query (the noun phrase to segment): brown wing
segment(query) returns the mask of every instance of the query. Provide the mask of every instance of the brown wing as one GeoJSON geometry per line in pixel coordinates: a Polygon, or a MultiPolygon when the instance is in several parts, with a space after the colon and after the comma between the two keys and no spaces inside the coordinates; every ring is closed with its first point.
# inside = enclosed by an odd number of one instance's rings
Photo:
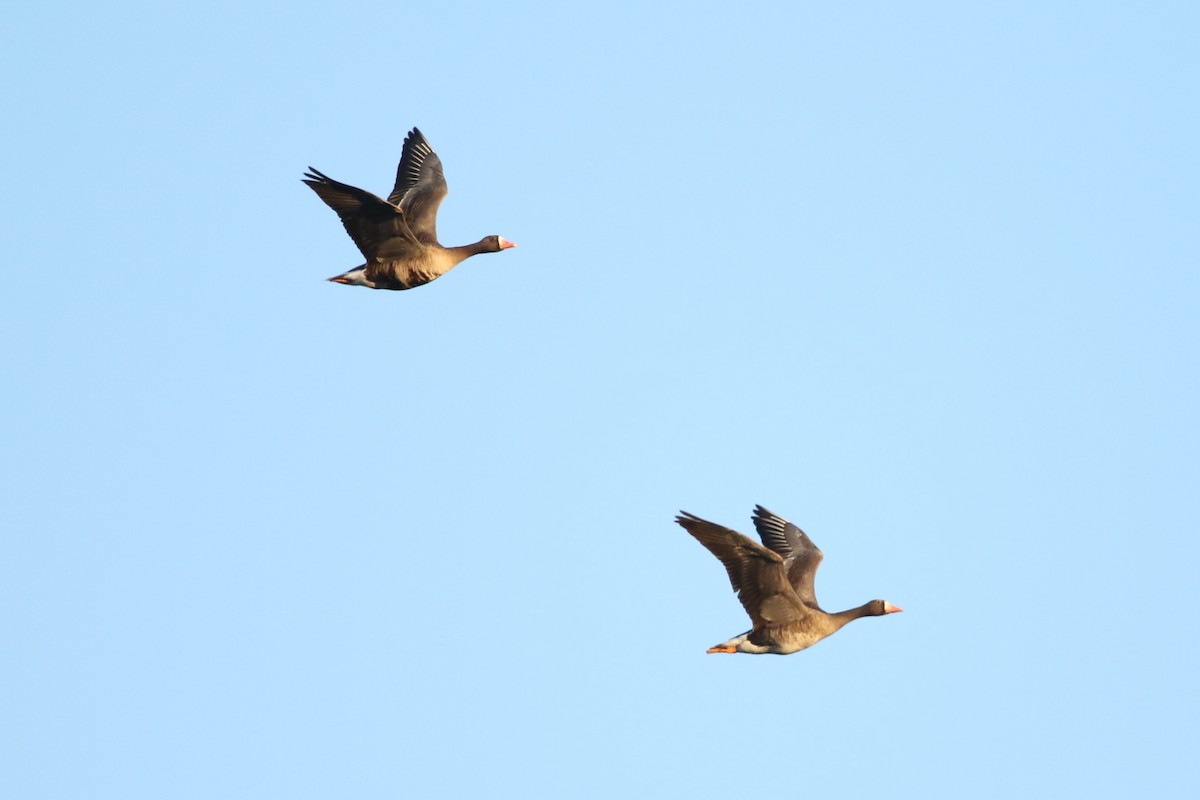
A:
{"type": "Polygon", "coordinates": [[[800,619],[810,613],[802,604],[789,583],[784,570],[784,560],[781,556],[737,532],[682,511],[675,520],[724,564],[733,588],[756,629],[770,625],[778,625],[800,619]]]}
{"type": "Polygon", "coordinates": [[[437,244],[436,218],[441,203],[448,191],[440,159],[419,130],[415,126],[405,139],[401,160],[398,166],[396,182],[388,201],[403,210],[411,230],[420,241],[426,244],[437,244]]]}
{"type": "Polygon", "coordinates": [[[401,258],[411,250],[419,249],[419,245],[399,208],[364,190],[332,180],[317,170],[310,167],[303,180],[319,197],[337,213],[347,232],[363,254],[368,264],[380,257],[380,250],[386,246],[389,258],[401,258]]]}
{"type": "Polygon", "coordinates": [[[819,608],[815,594],[815,575],[824,555],[811,539],[797,526],[771,512],[760,505],[756,505],[752,519],[763,544],[783,557],[788,578],[796,593],[803,603],[815,609],[819,608]]]}

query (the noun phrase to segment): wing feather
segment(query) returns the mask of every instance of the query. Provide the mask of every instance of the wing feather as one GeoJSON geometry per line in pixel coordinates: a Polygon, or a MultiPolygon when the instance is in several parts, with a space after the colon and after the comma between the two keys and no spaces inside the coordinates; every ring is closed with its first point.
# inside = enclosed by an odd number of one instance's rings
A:
{"type": "Polygon", "coordinates": [[[331,179],[317,170],[310,167],[303,180],[321,199],[337,213],[347,232],[363,254],[368,264],[379,257],[380,249],[386,244],[391,257],[396,258],[395,252],[419,247],[419,243],[410,228],[401,209],[369,192],[331,179]]]}
{"type": "Polygon", "coordinates": [[[786,576],[782,556],[735,531],[681,511],[676,521],[723,563],[733,588],[756,628],[790,622],[806,616],[808,612],[796,595],[786,576]]]}
{"type": "Polygon", "coordinates": [[[440,205],[448,192],[441,161],[421,132],[415,126],[405,139],[401,159],[397,169],[396,183],[387,201],[403,210],[412,231],[419,240],[426,244],[437,244],[436,219],[440,205]]]}
{"type": "Polygon", "coordinates": [[[752,519],[759,536],[766,547],[783,557],[788,580],[803,603],[815,609],[819,608],[815,594],[815,575],[824,555],[806,533],[797,526],[771,512],[760,505],[756,505],[752,519]]]}

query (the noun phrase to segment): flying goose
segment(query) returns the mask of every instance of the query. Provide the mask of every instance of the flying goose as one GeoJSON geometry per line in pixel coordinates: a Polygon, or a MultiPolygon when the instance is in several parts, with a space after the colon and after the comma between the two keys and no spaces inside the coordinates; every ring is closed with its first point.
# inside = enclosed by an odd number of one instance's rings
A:
{"type": "Polygon", "coordinates": [[[753,624],[753,629],[708,649],[708,653],[790,654],[807,648],[836,632],[850,621],[867,616],[880,616],[903,610],[883,600],[874,600],[856,608],[830,614],[819,608],[814,591],[814,576],[824,555],[800,528],[760,506],[755,506],[753,521],[763,545],[737,532],[682,511],[675,520],[724,564],[732,585],[753,624]]]}
{"type": "Polygon", "coordinates": [[[339,216],[346,230],[366,259],[363,265],[328,279],[333,282],[379,289],[406,290],[435,280],[466,259],[476,254],[494,252],[514,247],[515,243],[496,235],[488,236],[473,244],[445,248],[437,242],[436,220],[439,207],[448,191],[440,159],[419,130],[415,126],[405,139],[394,188],[386,201],[367,191],[335,181],[310,166],[303,179],[339,216]]]}

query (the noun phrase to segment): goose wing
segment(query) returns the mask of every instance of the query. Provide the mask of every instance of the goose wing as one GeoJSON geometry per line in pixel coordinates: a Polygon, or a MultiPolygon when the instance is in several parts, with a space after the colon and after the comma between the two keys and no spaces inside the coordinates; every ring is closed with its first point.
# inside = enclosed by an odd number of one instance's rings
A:
{"type": "Polygon", "coordinates": [[[811,612],[800,601],[788,580],[782,556],[735,531],[681,511],[676,521],[723,563],[733,587],[756,629],[770,625],[779,625],[806,617],[811,612]]]}
{"type": "Polygon", "coordinates": [[[411,230],[423,244],[437,244],[436,219],[440,205],[448,192],[441,161],[421,132],[415,126],[405,139],[394,188],[387,201],[398,207],[404,212],[411,230]]]}
{"type": "Polygon", "coordinates": [[[319,197],[337,213],[350,237],[363,254],[368,264],[377,258],[386,243],[389,257],[397,258],[409,249],[419,249],[419,243],[406,221],[404,213],[396,206],[367,191],[331,179],[311,166],[303,180],[319,197]]]}
{"type": "Polygon", "coordinates": [[[815,594],[815,575],[824,555],[806,533],[797,526],[771,512],[760,505],[756,505],[752,520],[764,545],[772,551],[782,556],[788,579],[801,601],[810,608],[819,608],[815,594]]]}

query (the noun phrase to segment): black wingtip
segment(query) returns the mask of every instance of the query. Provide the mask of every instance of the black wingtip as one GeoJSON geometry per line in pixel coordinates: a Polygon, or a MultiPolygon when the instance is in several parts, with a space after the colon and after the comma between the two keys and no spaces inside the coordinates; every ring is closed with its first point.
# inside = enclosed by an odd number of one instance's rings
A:
{"type": "Polygon", "coordinates": [[[761,521],[781,520],[783,519],[760,504],[756,504],[754,510],[752,517],[752,520],[756,522],[761,521]]]}

